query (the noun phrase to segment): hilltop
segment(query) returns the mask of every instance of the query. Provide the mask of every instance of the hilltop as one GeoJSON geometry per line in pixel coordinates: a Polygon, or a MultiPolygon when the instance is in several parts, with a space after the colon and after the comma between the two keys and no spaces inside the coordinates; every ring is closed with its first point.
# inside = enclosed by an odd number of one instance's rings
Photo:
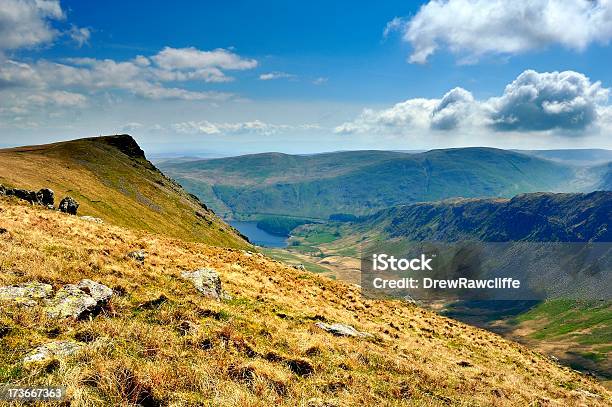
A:
{"type": "Polygon", "coordinates": [[[160,163],[162,170],[225,216],[241,217],[271,215],[324,219],[334,214],[366,215],[395,205],[457,197],[510,197],[522,192],[559,191],[567,188],[570,180],[575,179],[575,167],[533,156],[510,151],[488,148],[458,148],[415,153],[380,151],[350,151],[305,156],[270,153],[178,163],[174,162],[160,163]]]}
{"type": "Polygon", "coordinates": [[[79,214],[93,216],[111,224],[166,234],[173,237],[231,247],[247,247],[248,243],[195,197],[189,194],[180,186],[162,174],[152,163],[147,160],[143,151],[129,134],[81,139],[44,145],[22,147],[0,150],[0,183],[10,187],[30,189],[51,188],[59,198],[69,195],[75,198],[80,204],[79,214]]]}
{"type": "Polygon", "coordinates": [[[612,395],[594,381],[539,354],[499,336],[438,315],[404,302],[363,299],[358,288],[287,266],[259,254],[170,238],[164,235],[91,222],[10,198],[0,198],[0,286],[40,282],[55,290],[86,278],[111,287],[114,295],[100,313],[84,320],[53,319],[38,305],[25,306],[11,302],[2,304],[0,315],[0,382],[27,384],[65,384],[72,406],[138,404],[146,406],[205,404],[262,406],[419,405],[439,406],[456,405],[576,405],[603,406],[612,403],[612,395]],[[186,272],[203,268],[217,270],[225,295],[220,299],[204,297],[184,276],[186,272]],[[74,354],[25,364],[24,357],[36,347],[58,341],[71,344],[74,354]],[[355,327],[356,336],[336,336],[320,328],[337,322],[355,327]],[[125,254],[134,250],[143,250],[147,255],[143,262],[128,258],[125,254]]]}

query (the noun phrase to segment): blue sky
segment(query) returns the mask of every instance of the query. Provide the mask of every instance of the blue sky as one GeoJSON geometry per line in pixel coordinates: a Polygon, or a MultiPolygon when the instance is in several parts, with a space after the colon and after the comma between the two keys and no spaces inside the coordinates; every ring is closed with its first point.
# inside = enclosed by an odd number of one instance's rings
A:
{"type": "Polygon", "coordinates": [[[482,145],[507,148],[611,147],[612,113],[607,95],[612,84],[612,46],[612,5],[610,1],[523,0],[510,3],[497,0],[458,0],[423,2],[285,1],[185,2],[175,5],[160,1],[108,2],[0,0],[0,101],[0,145],[15,145],[122,132],[133,134],[149,153],[232,154],[267,151],[306,152],[357,149],[420,149],[482,145]]]}

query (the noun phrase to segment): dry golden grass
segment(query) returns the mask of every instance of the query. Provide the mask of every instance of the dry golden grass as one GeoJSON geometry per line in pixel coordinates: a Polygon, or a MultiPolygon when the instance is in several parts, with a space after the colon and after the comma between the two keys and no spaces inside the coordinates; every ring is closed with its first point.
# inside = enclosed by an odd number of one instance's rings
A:
{"type": "Polygon", "coordinates": [[[356,287],[288,267],[259,254],[205,245],[89,221],[4,198],[0,200],[0,227],[8,230],[0,235],[0,286],[35,280],[52,284],[55,288],[87,277],[116,289],[108,310],[89,321],[49,320],[40,308],[1,304],[0,325],[8,329],[0,341],[0,383],[66,385],[72,406],[123,405],[139,403],[145,406],[166,405],[290,406],[403,405],[430,406],[603,406],[612,403],[612,395],[593,380],[557,364],[542,355],[492,334],[398,301],[376,301],[363,299],[356,287]],[[22,357],[34,347],[56,339],[75,339],[87,343],[85,350],[72,357],[31,367],[22,366],[22,357]],[[201,297],[190,282],[179,278],[182,271],[211,266],[220,273],[224,288],[234,299],[218,302],[201,297]],[[372,339],[334,337],[314,326],[316,320],[345,323],[375,335],[372,339]],[[149,254],[144,265],[125,258],[127,252],[142,248],[149,254]],[[168,300],[154,306],[156,300],[163,294],[168,300]]]}

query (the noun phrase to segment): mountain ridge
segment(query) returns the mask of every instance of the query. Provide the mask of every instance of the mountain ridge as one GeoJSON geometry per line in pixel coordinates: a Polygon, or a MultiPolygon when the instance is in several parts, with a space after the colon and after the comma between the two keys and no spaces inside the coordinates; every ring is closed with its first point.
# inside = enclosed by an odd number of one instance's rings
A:
{"type": "Polygon", "coordinates": [[[240,247],[250,246],[237,231],[224,223],[211,211],[195,197],[189,194],[179,185],[167,177],[146,159],[145,153],[130,135],[115,135],[80,139],[50,144],[9,148],[0,150],[0,183],[15,187],[31,189],[52,188],[58,197],[72,195],[80,204],[80,214],[89,215],[115,224],[213,244],[240,247]]]}
{"type": "Polygon", "coordinates": [[[174,164],[161,165],[161,169],[226,217],[236,216],[271,215],[326,219],[332,214],[344,213],[363,216],[398,204],[442,199],[459,196],[469,197],[512,196],[519,193],[562,189],[574,175],[574,167],[531,156],[500,149],[475,147],[469,148],[432,150],[427,152],[410,154],[384,151],[362,151],[303,156],[261,154],[174,164]]]}

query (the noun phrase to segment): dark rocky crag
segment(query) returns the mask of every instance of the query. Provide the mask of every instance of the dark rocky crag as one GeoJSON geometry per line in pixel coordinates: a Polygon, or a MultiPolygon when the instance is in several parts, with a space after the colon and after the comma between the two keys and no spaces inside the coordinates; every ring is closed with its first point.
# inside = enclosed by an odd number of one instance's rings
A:
{"type": "Polygon", "coordinates": [[[438,202],[429,202],[395,207],[362,219],[360,223],[364,226],[384,225],[384,231],[392,237],[400,237],[416,241],[428,240],[451,241],[470,239],[492,242],[521,241],[552,242],[612,242],[612,229],[610,223],[612,216],[612,191],[597,191],[588,194],[572,193],[532,193],[518,195],[511,199],[457,199],[438,202]]]}

